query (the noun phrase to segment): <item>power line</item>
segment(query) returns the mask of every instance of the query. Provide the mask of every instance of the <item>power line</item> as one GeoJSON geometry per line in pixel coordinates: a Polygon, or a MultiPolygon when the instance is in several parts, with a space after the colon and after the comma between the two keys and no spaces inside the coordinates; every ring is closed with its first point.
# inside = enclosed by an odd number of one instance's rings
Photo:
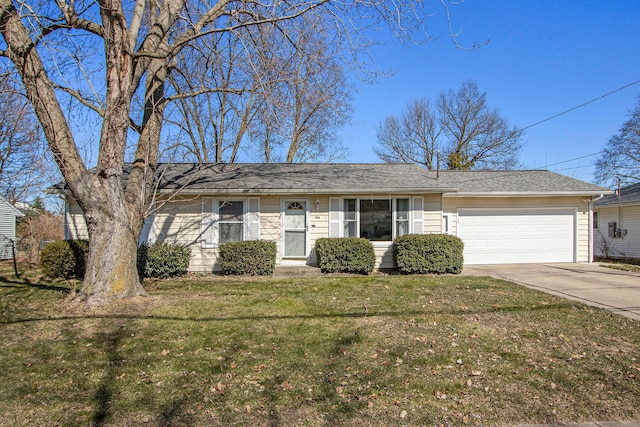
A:
{"type": "Polygon", "coordinates": [[[594,156],[601,154],[603,151],[602,149],[601,151],[594,153],[582,156],[575,158],[562,161],[550,164],[546,164],[546,165],[534,168],[535,169],[545,169],[549,167],[571,162],[574,161],[594,156]]]}
{"type": "Polygon", "coordinates": [[[619,88],[606,93],[596,98],[590,100],[581,104],[559,113],[539,121],[520,129],[520,132],[543,123],[551,120],[585,106],[618,92],[637,84],[640,83],[640,80],[636,80],[619,88]]]}

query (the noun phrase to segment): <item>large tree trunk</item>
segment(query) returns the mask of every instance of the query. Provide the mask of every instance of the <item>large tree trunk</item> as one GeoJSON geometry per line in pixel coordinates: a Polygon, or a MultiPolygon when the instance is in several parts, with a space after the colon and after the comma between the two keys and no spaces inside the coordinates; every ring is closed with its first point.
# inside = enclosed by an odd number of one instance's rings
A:
{"type": "Polygon", "coordinates": [[[146,295],[139,279],[137,268],[137,248],[138,240],[143,221],[137,210],[127,203],[122,203],[122,198],[118,197],[115,192],[108,192],[107,199],[107,205],[87,207],[85,211],[89,234],[89,256],[83,285],[76,299],[91,307],[105,305],[115,299],[146,295]]]}

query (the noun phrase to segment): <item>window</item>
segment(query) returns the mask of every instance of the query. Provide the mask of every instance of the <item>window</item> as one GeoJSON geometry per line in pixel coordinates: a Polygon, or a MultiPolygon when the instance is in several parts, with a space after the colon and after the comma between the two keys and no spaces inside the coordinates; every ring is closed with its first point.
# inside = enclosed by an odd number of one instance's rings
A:
{"type": "Polygon", "coordinates": [[[409,233],[409,199],[396,199],[396,228],[395,237],[401,236],[409,233]]]}
{"type": "Polygon", "coordinates": [[[599,212],[595,211],[593,213],[593,227],[594,229],[598,229],[599,227],[599,220],[598,213],[599,212]]]}
{"type": "Polygon", "coordinates": [[[230,242],[242,241],[243,237],[244,221],[243,222],[244,204],[242,201],[218,201],[218,208],[219,244],[230,242]]]}
{"type": "Polygon", "coordinates": [[[410,230],[410,199],[403,199],[342,199],[342,231],[344,237],[359,237],[366,238],[372,241],[392,241],[395,237],[408,234],[410,230]]]}
{"type": "Polygon", "coordinates": [[[258,240],[260,236],[260,198],[237,199],[233,200],[208,197],[202,197],[202,217],[201,244],[203,248],[215,248],[224,243],[247,240],[258,240]]]}
{"type": "Polygon", "coordinates": [[[358,237],[357,226],[357,199],[345,199],[343,208],[344,214],[344,237],[358,237]]]}
{"type": "Polygon", "coordinates": [[[361,200],[360,205],[360,236],[372,241],[389,241],[393,240],[392,233],[392,214],[389,200],[361,200]]]}

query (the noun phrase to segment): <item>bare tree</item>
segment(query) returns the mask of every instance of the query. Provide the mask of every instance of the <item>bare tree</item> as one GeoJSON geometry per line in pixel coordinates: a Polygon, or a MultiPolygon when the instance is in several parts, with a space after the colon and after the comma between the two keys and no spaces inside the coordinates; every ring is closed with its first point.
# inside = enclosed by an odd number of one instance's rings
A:
{"type": "Polygon", "coordinates": [[[350,103],[351,97],[341,65],[334,59],[338,53],[334,50],[340,45],[326,37],[327,31],[322,30],[323,22],[310,22],[295,32],[296,38],[293,42],[297,49],[292,53],[291,74],[284,82],[284,116],[283,137],[287,142],[286,162],[330,159],[343,153],[345,149],[340,144],[332,145],[330,141],[335,141],[335,132],[348,120],[351,109],[350,103]]]}
{"type": "Polygon", "coordinates": [[[506,119],[501,116],[498,110],[490,108],[486,102],[486,94],[480,92],[476,83],[472,81],[465,81],[457,91],[440,92],[437,105],[437,115],[430,107],[428,100],[417,100],[410,104],[399,118],[392,116],[386,118],[377,129],[378,147],[375,151],[382,161],[419,163],[430,169],[435,169],[434,158],[435,154],[440,151],[448,169],[462,170],[473,169],[512,169],[517,166],[521,145],[520,140],[523,133],[516,127],[511,127],[506,119]]]}
{"type": "Polygon", "coordinates": [[[178,58],[179,62],[191,65],[186,71],[169,78],[177,92],[191,92],[197,87],[215,87],[220,90],[180,100],[177,106],[179,114],[166,116],[168,120],[180,128],[178,141],[172,149],[179,152],[178,157],[184,158],[184,151],[198,162],[217,161],[235,162],[241,147],[247,153],[253,152],[253,160],[269,162],[275,160],[290,162],[334,159],[345,153],[344,147],[335,141],[335,130],[342,126],[349,117],[351,95],[342,67],[336,59],[340,45],[328,36],[332,32],[314,15],[315,22],[305,16],[304,23],[281,23],[278,28],[270,27],[245,28],[241,30],[252,43],[248,45],[226,34],[199,39],[197,48],[186,48],[178,58]],[[252,55],[246,55],[247,49],[256,49],[252,55]]]}
{"type": "Polygon", "coordinates": [[[50,176],[42,133],[39,125],[29,102],[19,91],[13,81],[13,74],[3,72],[0,76],[0,194],[12,202],[24,201],[42,188],[46,180],[50,176]]]}
{"type": "Polygon", "coordinates": [[[618,176],[623,183],[629,184],[640,181],[640,95],[634,108],[630,113],[628,120],[623,124],[617,134],[610,138],[602,152],[595,162],[595,177],[597,181],[605,185],[615,186],[618,176]]]}
{"type": "MultiPolygon", "coordinates": [[[[41,125],[51,151],[73,198],[79,203],[87,221],[90,244],[86,275],[78,297],[88,306],[106,304],[114,299],[146,294],[140,284],[136,267],[137,242],[153,189],[154,172],[158,161],[160,138],[167,106],[171,101],[217,90],[217,88],[196,88],[190,93],[172,93],[166,79],[175,72],[177,54],[200,38],[209,34],[222,33],[243,37],[242,28],[279,27],[280,23],[299,22],[301,17],[316,14],[333,23],[332,31],[351,35],[348,51],[357,58],[367,43],[367,29],[374,28],[384,21],[403,34],[416,34],[423,29],[422,3],[410,1],[388,2],[380,0],[333,2],[326,0],[251,2],[228,0],[168,0],[162,1],[130,0],[124,5],[122,0],[0,0],[0,54],[19,74],[26,94],[41,125]],[[73,122],[72,110],[87,107],[100,118],[102,125],[97,143],[99,147],[94,173],[83,161],[78,144],[84,136],[82,123],[73,122]],[[126,152],[132,152],[132,167],[126,180],[122,180],[126,152]]],[[[243,43],[251,44],[251,39],[243,38],[243,43]]]]}
{"type": "Polygon", "coordinates": [[[377,128],[377,136],[378,146],[374,151],[382,161],[393,163],[414,163],[419,164],[430,170],[436,169],[436,156],[439,149],[439,142],[441,132],[436,115],[431,107],[428,99],[419,99],[408,104],[400,117],[387,116],[377,128]]]}

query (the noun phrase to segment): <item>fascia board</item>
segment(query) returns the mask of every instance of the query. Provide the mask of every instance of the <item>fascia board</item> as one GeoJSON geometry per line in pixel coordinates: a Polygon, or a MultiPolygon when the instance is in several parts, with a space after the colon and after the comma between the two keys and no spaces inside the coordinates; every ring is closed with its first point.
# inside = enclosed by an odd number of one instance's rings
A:
{"type": "Polygon", "coordinates": [[[399,194],[441,194],[446,192],[450,193],[456,190],[451,188],[435,189],[415,188],[363,189],[300,189],[292,188],[290,189],[180,189],[160,189],[157,193],[166,194],[174,193],[195,195],[204,194],[248,194],[271,195],[304,194],[330,194],[343,195],[374,194],[378,195],[399,194]]]}
{"type": "Polygon", "coordinates": [[[446,193],[442,195],[445,197],[529,197],[572,196],[599,196],[603,194],[612,194],[612,192],[604,191],[568,191],[546,192],[526,192],[522,191],[520,192],[468,192],[446,193]]]}

